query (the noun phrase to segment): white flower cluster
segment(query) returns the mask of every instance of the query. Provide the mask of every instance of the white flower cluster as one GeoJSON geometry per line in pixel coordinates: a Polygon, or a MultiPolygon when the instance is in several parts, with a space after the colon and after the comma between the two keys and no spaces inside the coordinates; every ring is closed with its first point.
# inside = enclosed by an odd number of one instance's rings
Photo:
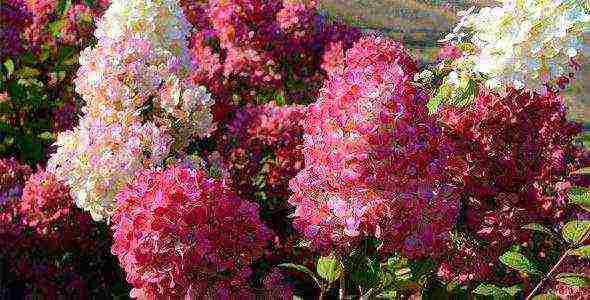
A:
{"type": "Polygon", "coordinates": [[[193,137],[207,135],[215,128],[210,110],[213,101],[204,87],[192,84],[188,73],[195,68],[189,56],[187,39],[190,27],[176,0],[114,0],[97,25],[95,35],[98,40],[97,46],[85,49],[80,56],[80,66],[75,82],[77,91],[87,104],[82,109],[83,115],[77,128],[59,135],[57,141],[58,150],[50,159],[48,169],[69,186],[78,206],[90,212],[94,220],[100,220],[111,215],[116,205],[114,197],[132,178],[138,169],[160,165],[173,149],[180,152],[193,137]]]}
{"type": "Polygon", "coordinates": [[[589,32],[590,16],[585,8],[582,0],[500,0],[502,6],[481,8],[476,14],[473,8],[465,12],[459,23],[443,41],[450,41],[463,46],[467,53],[456,64],[456,72],[464,74],[452,76],[462,77],[467,73],[478,73],[486,78],[486,85],[493,90],[502,91],[508,86],[520,89],[525,87],[537,91],[543,91],[546,84],[552,84],[558,78],[574,71],[572,61],[588,53],[588,47],[584,45],[583,34],[589,32]]]}

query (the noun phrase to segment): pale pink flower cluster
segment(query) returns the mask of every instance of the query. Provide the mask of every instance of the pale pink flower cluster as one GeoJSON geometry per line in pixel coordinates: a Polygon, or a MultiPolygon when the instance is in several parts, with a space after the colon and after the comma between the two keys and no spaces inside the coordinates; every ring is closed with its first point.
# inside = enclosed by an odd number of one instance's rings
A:
{"type": "Polygon", "coordinates": [[[80,56],[80,68],[75,82],[77,91],[82,97],[86,104],[82,109],[83,115],[78,127],[71,131],[60,134],[57,141],[58,149],[49,162],[49,169],[69,185],[78,206],[90,212],[94,220],[100,220],[110,215],[114,208],[114,195],[128,182],[139,168],[161,164],[171,151],[182,151],[185,145],[192,137],[207,136],[214,128],[209,107],[214,103],[204,87],[194,85],[187,77],[194,66],[188,56],[187,37],[190,27],[176,1],[132,0],[114,1],[98,23],[95,33],[99,45],[84,50],[80,56]]]}

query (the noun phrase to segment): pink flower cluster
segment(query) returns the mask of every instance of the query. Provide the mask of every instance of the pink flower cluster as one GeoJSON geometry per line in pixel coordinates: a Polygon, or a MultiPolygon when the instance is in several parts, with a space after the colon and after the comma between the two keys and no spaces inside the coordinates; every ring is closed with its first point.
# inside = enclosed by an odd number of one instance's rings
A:
{"type": "Polygon", "coordinates": [[[590,154],[572,142],[581,129],[579,125],[566,119],[567,112],[562,99],[553,93],[542,96],[531,93],[512,90],[507,96],[502,97],[484,90],[477,97],[473,106],[467,108],[447,107],[440,112],[441,121],[445,124],[445,134],[456,143],[457,152],[463,156],[463,166],[456,172],[462,175],[463,184],[464,228],[468,236],[475,238],[477,246],[463,246],[453,247],[450,262],[441,268],[442,278],[465,283],[494,280],[493,266],[498,263],[497,258],[514,245],[523,245],[524,249],[531,249],[533,242],[531,231],[521,227],[526,224],[536,222],[558,231],[566,220],[574,217],[573,207],[567,205],[567,190],[573,185],[590,186],[590,181],[579,176],[570,176],[571,172],[590,165],[590,154]]]}
{"type": "Polygon", "coordinates": [[[300,150],[303,143],[303,125],[301,121],[305,114],[305,106],[277,106],[272,103],[259,106],[248,106],[238,111],[233,119],[227,126],[223,134],[218,140],[217,149],[221,155],[232,180],[232,185],[240,197],[259,201],[265,214],[271,218],[270,226],[278,232],[285,233],[290,227],[287,216],[290,206],[287,202],[290,193],[288,183],[303,167],[303,155],[300,150]]]}
{"type": "Polygon", "coordinates": [[[289,103],[302,103],[314,101],[324,76],[320,66],[324,48],[333,41],[342,41],[348,48],[359,36],[359,31],[338,23],[329,23],[317,13],[315,1],[269,0],[238,0],[224,1],[212,0],[200,5],[197,1],[182,1],[190,21],[200,30],[192,38],[192,49],[193,57],[198,66],[194,74],[195,79],[209,88],[217,100],[216,109],[216,120],[227,117],[226,113],[237,103],[260,103],[282,97],[289,103]]]}
{"type": "Polygon", "coordinates": [[[342,72],[333,72],[325,83],[317,103],[312,104],[305,119],[305,140],[303,150],[306,166],[290,183],[293,194],[289,202],[296,206],[294,226],[320,250],[350,250],[360,240],[368,237],[382,240],[384,253],[399,251],[411,258],[427,256],[443,245],[455,223],[459,208],[459,198],[445,171],[452,162],[452,149],[426,111],[425,96],[410,83],[416,70],[416,64],[405,52],[400,44],[381,37],[367,37],[359,40],[346,54],[342,72]]]}
{"type": "Polygon", "coordinates": [[[112,253],[117,256],[127,275],[127,280],[133,285],[132,296],[143,298],[182,297],[210,297],[225,299],[232,297],[249,297],[252,293],[248,286],[248,279],[253,272],[250,265],[261,257],[271,233],[262,223],[258,215],[258,205],[242,200],[231,191],[225,180],[211,179],[203,172],[179,166],[163,171],[140,170],[130,185],[117,195],[117,210],[112,218],[114,237],[112,253]]]}
{"type": "Polygon", "coordinates": [[[41,171],[35,174],[30,177],[23,189],[23,195],[19,204],[19,212],[21,216],[23,224],[30,227],[34,227],[41,233],[45,233],[49,231],[55,221],[60,219],[69,214],[72,207],[72,200],[69,194],[68,188],[58,182],[53,174],[41,171]]]}

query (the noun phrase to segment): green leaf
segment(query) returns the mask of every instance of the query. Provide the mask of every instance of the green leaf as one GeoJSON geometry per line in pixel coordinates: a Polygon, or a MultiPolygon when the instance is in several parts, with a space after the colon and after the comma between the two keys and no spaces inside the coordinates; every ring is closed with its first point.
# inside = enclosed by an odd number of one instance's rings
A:
{"type": "Polygon", "coordinates": [[[573,245],[577,245],[583,242],[587,233],[590,229],[590,221],[586,220],[577,220],[569,222],[563,227],[562,231],[562,235],[565,240],[569,243],[573,245]]]}
{"type": "Polygon", "coordinates": [[[9,57],[4,63],[4,65],[8,73],[7,73],[9,77],[10,77],[12,73],[13,73],[15,68],[14,63],[9,57]]]}
{"type": "Polygon", "coordinates": [[[70,0],[61,0],[58,5],[57,10],[58,13],[64,15],[67,13],[70,8],[72,4],[72,1],[70,0]]]}
{"type": "Polygon", "coordinates": [[[527,229],[544,233],[551,235],[554,233],[543,225],[538,223],[531,223],[523,226],[522,227],[523,229],[527,229]]]}
{"type": "Polygon", "coordinates": [[[63,20],[58,20],[48,24],[48,27],[49,31],[54,38],[59,38],[61,34],[61,30],[64,25],[65,25],[65,21],[63,20]]]}
{"type": "Polygon", "coordinates": [[[518,284],[508,287],[503,287],[501,288],[511,296],[514,297],[520,292],[523,291],[524,287],[522,284],[518,284]]]}
{"type": "Polygon", "coordinates": [[[319,288],[320,285],[320,283],[319,281],[313,272],[306,267],[305,266],[291,263],[283,263],[278,265],[280,267],[288,268],[293,269],[297,271],[301,272],[309,276],[315,281],[319,288]]]}
{"type": "Polygon", "coordinates": [[[519,271],[529,274],[539,274],[539,272],[533,263],[526,257],[520,253],[512,251],[508,251],[499,258],[501,262],[510,267],[519,271]]]}
{"type": "Polygon", "coordinates": [[[590,258],[590,245],[585,245],[587,246],[583,246],[576,249],[570,250],[568,251],[568,255],[577,256],[578,256],[582,258],[590,258]]]}
{"type": "Polygon", "coordinates": [[[552,294],[541,294],[536,296],[531,300],[561,300],[556,295],[552,294]]]}
{"type": "Polygon", "coordinates": [[[577,204],[581,205],[584,209],[589,210],[590,210],[590,190],[589,188],[579,187],[573,187],[569,189],[568,196],[571,203],[577,204]]]}
{"type": "Polygon", "coordinates": [[[516,297],[517,294],[523,290],[523,286],[519,284],[520,285],[516,285],[509,287],[500,287],[493,284],[487,284],[485,283],[480,285],[472,292],[479,295],[487,296],[491,296],[494,298],[505,298],[516,297]]]}
{"type": "Polygon", "coordinates": [[[319,257],[317,264],[317,273],[324,279],[331,283],[339,279],[343,272],[341,264],[333,255],[325,257],[319,257]]]}
{"type": "Polygon", "coordinates": [[[40,139],[46,141],[51,141],[55,140],[55,135],[51,132],[44,132],[38,135],[39,140],[40,139]]]}
{"type": "Polygon", "coordinates": [[[566,273],[561,273],[556,276],[556,280],[560,282],[564,283],[570,286],[580,288],[585,288],[590,286],[590,278],[589,278],[582,274],[566,273]]]}
{"type": "Polygon", "coordinates": [[[365,286],[370,286],[377,281],[380,273],[380,265],[379,261],[375,259],[371,259],[367,256],[360,258],[363,260],[353,265],[351,272],[351,278],[353,282],[358,285],[365,286]]]}
{"type": "Polygon", "coordinates": [[[486,296],[501,297],[506,297],[510,296],[508,293],[501,288],[495,285],[491,284],[487,284],[483,283],[485,284],[481,284],[472,292],[475,294],[486,296]]]}
{"type": "Polygon", "coordinates": [[[436,96],[431,98],[427,103],[427,107],[430,115],[436,112],[442,103],[443,96],[442,96],[439,91],[436,96]]]}

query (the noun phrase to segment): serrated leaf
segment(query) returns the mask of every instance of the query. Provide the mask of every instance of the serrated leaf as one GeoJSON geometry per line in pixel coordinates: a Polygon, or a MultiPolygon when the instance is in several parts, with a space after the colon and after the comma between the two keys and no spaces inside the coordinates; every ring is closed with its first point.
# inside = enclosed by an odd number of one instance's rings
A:
{"type": "Polygon", "coordinates": [[[533,263],[526,257],[520,253],[512,251],[508,251],[502,255],[499,259],[501,262],[510,267],[519,271],[529,274],[539,274],[539,272],[533,263]]]}
{"type": "Polygon", "coordinates": [[[590,286],[590,278],[589,278],[582,274],[566,273],[561,273],[556,276],[556,280],[560,282],[564,283],[570,286],[580,288],[585,288],[590,286]]]}
{"type": "Polygon", "coordinates": [[[568,192],[568,196],[571,203],[577,204],[588,210],[590,210],[590,190],[589,188],[579,187],[572,187],[568,192]]]}
{"type": "Polygon", "coordinates": [[[320,285],[320,283],[319,281],[313,272],[305,266],[291,263],[283,263],[278,265],[279,267],[288,268],[301,272],[309,276],[315,281],[319,288],[320,285]]]}
{"type": "Polygon", "coordinates": [[[485,284],[480,284],[477,288],[473,290],[473,293],[476,294],[485,296],[500,297],[506,297],[510,296],[508,293],[501,288],[492,284],[487,284],[483,283],[485,284]]]}
{"type": "Polygon", "coordinates": [[[561,300],[556,295],[552,294],[541,294],[536,296],[531,300],[561,300]]]}
{"type": "Polygon", "coordinates": [[[569,243],[575,246],[580,244],[584,240],[587,233],[590,229],[590,221],[586,220],[576,220],[567,223],[563,228],[562,233],[563,238],[569,243]]]}
{"type": "Polygon", "coordinates": [[[339,261],[333,256],[328,256],[326,257],[319,257],[317,264],[317,273],[324,279],[331,283],[339,279],[343,272],[342,267],[339,261]]]}
{"type": "Polygon", "coordinates": [[[568,251],[568,255],[578,256],[582,258],[590,258],[590,245],[585,245],[587,246],[578,247],[580,248],[570,250],[568,251]]]}
{"type": "Polygon", "coordinates": [[[553,235],[553,232],[541,224],[537,223],[531,223],[523,226],[522,227],[523,229],[527,229],[531,230],[545,233],[551,235],[553,235]]]}

